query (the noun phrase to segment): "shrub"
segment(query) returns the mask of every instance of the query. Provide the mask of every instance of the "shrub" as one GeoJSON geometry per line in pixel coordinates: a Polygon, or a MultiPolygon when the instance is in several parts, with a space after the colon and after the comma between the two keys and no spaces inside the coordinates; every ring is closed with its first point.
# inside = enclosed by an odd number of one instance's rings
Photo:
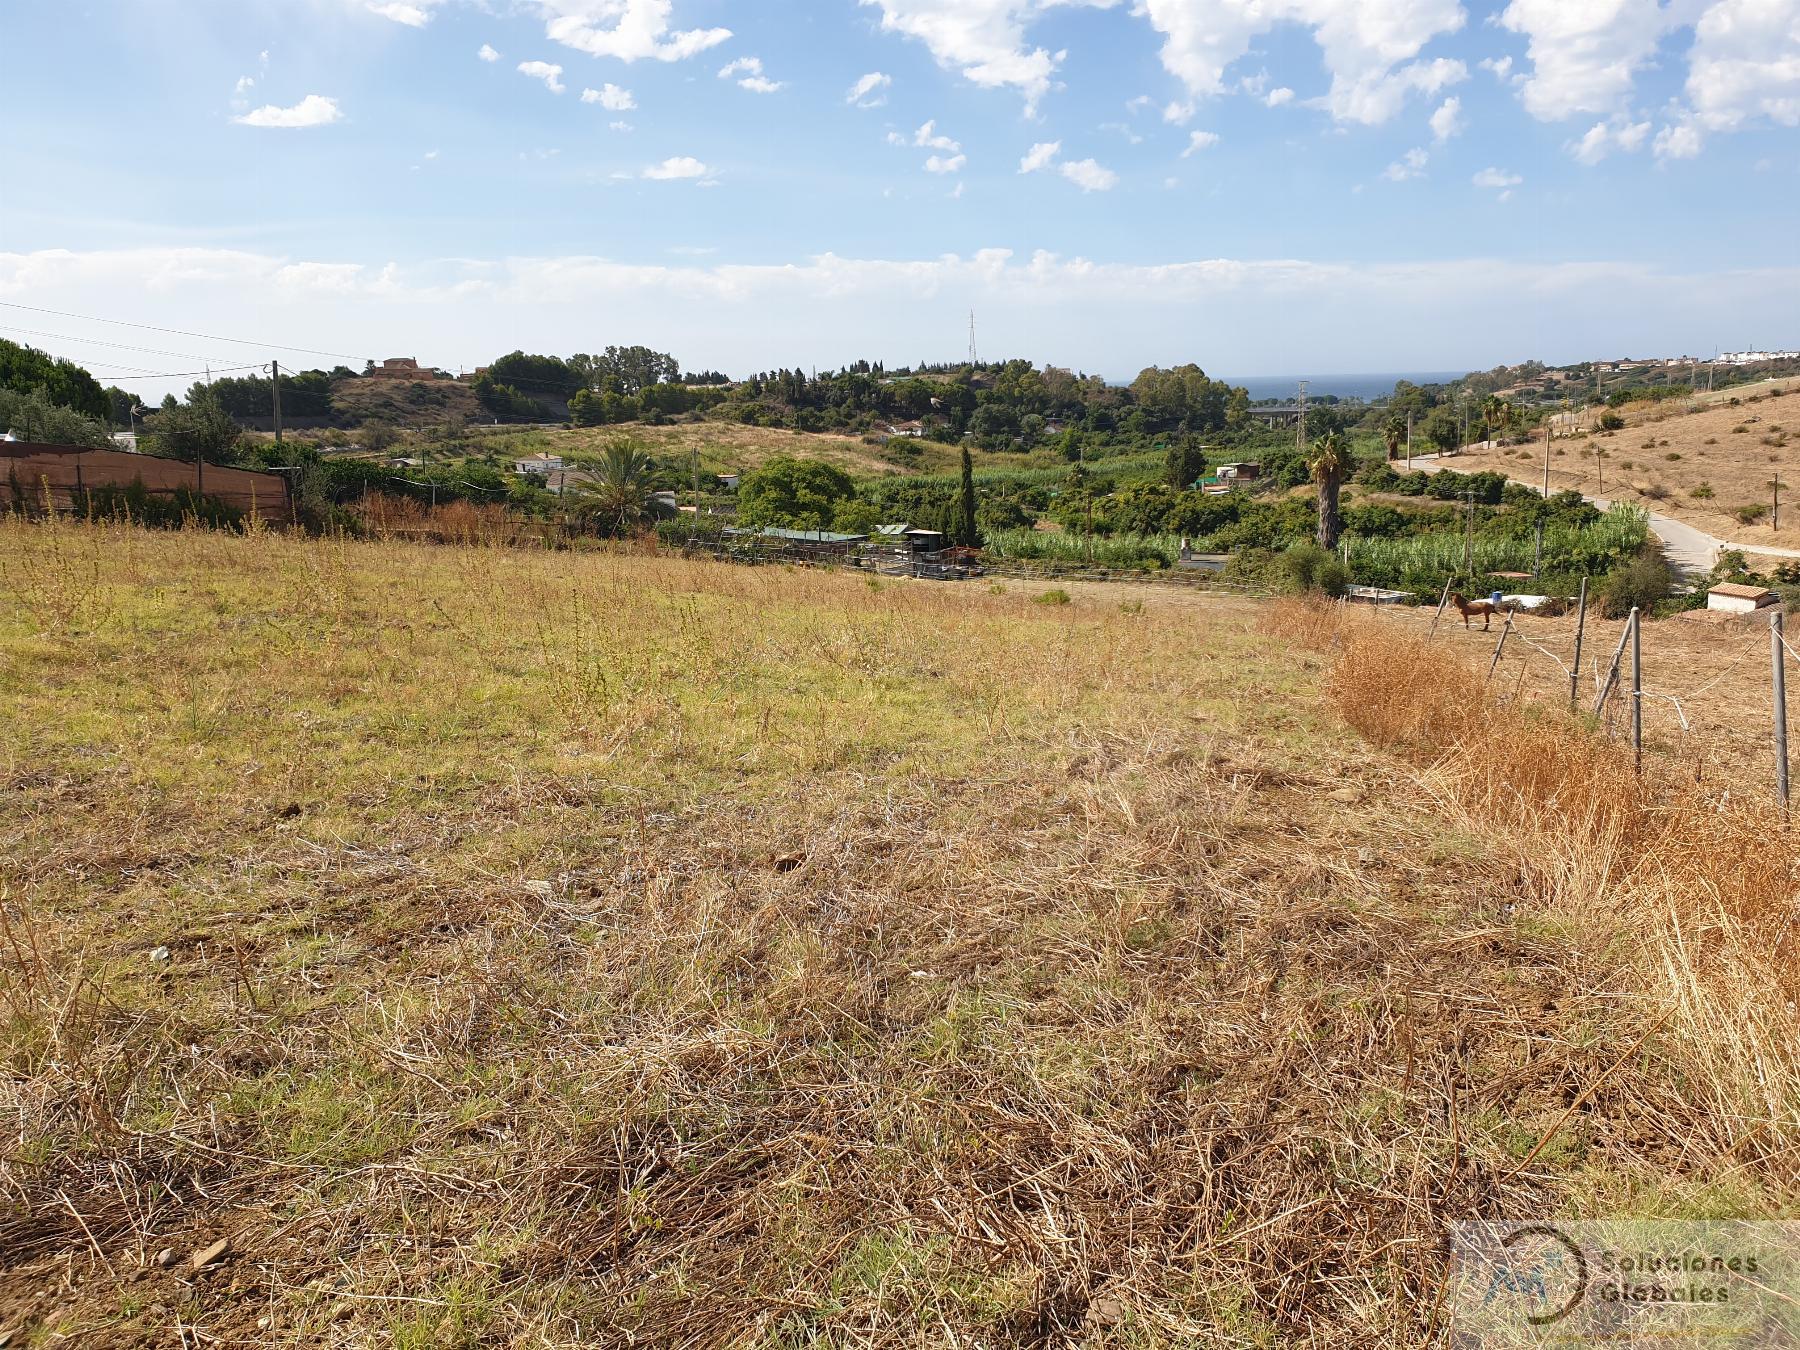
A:
{"type": "Polygon", "coordinates": [[[1708,446],[1715,445],[1718,443],[1717,437],[1709,437],[1704,440],[1703,444],[1708,446]]]}
{"type": "Polygon", "coordinates": [[[1762,503],[1753,503],[1739,506],[1733,509],[1732,514],[1741,523],[1747,525],[1753,525],[1769,514],[1769,505],[1762,503]]]}
{"type": "Polygon", "coordinates": [[[1064,589],[1056,588],[1043,592],[1034,598],[1034,603],[1053,606],[1059,606],[1071,603],[1071,597],[1064,589]]]}
{"type": "Polygon", "coordinates": [[[1342,594],[1348,583],[1348,574],[1342,563],[1332,554],[1311,541],[1292,545],[1281,555],[1281,569],[1289,589],[1302,593],[1317,592],[1335,596],[1342,594]]]}
{"type": "Polygon", "coordinates": [[[1658,483],[1652,483],[1642,488],[1642,495],[1654,501],[1664,501],[1671,495],[1669,490],[1665,485],[1658,483]]]}
{"type": "Polygon", "coordinates": [[[1607,411],[1598,418],[1598,425],[1601,430],[1610,432],[1623,429],[1626,424],[1624,417],[1617,412],[1607,411]]]}
{"type": "Polygon", "coordinates": [[[1716,494],[1710,484],[1702,483],[1691,490],[1690,496],[1696,499],[1711,499],[1716,494]]]}
{"type": "Polygon", "coordinates": [[[1678,452],[1670,452],[1664,455],[1665,462],[1678,462],[1682,459],[1682,455],[1678,452]]]}
{"type": "Polygon", "coordinates": [[[1603,617],[1614,619],[1625,618],[1633,607],[1648,612],[1668,596],[1672,583],[1672,572],[1658,551],[1646,549],[1624,566],[1612,571],[1601,581],[1600,593],[1603,617]]]}

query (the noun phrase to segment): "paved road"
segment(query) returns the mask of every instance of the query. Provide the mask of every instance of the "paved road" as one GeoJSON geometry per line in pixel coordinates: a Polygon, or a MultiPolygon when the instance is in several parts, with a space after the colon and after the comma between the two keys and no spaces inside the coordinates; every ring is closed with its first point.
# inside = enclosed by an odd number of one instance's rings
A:
{"type": "MultiPolygon", "coordinates": [[[[1667,558],[1677,570],[1692,573],[1703,573],[1711,570],[1723,550],[1734,549],[1747,553],[1788,558],[1800,558],[1800,550],[1766,545],[1734,542],[1717,537],[1678,520],[1652,512],[1648,515],[1648,526],[1661,542],[1667,558]]],[[[1436,462],[1436,457],[1414,455],[1414,467],[1428,474],[1456,467],[1453,463],[1436,462]]],[[[1614,500],[1598,496],[1584,495],[1584,499],[1603,511],[1610,509],[1614,500]]],[[[1508,474],[1510,481],[1541,491],[1541,481],[1508,474]]]]}

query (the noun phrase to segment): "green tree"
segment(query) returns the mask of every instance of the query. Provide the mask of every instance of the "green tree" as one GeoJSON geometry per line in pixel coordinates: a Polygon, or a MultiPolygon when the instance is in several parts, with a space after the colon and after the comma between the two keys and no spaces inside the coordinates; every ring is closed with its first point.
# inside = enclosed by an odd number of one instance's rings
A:
{"type": "Polygon", "coordinates": [[[959,497],[954,534],[954,543],[968,547],[979,547],[981,542],[977,521],[977,504],[971,453],[965,444],[961,452],[961,476],[959,497]]]}
{"type": "Polygon", "coordinates": [[[741,478],[738,489],[739,522],[747,526],[771,526],[815,530],[830,529],[838,504],[855,496],[855,484],[847,473],[823,462],[776,456],[741,478]]]}
{"type": "Polygon", "coordinates": [[[1340,433],[1332,430],[1314,442],[1308,460],[1308,465],[1318,486],[1318,521],[1316,537],[1321,548],[1330,550],[1336,547],[1341,527],[1339,500],[1343,480],[1350,467],[1351,460],[1340,433]]]}
{"type": "Polygon", "coordinates": [[[1482,405],[1483,422],[1486,428],[1486,439],[1491,442],[1494,438],[1496,431],[1506,431],[1512,424],[1515,417],[1515,410],[1510,403],[1496,394],[1487,396],[1482,405]]]}
{"type": "Polygon", "coordinates": [[[109,449],[111,442],[107,430],[101,423],[71,408],[60,406],[50,401],[40,389],[22,393],[0,388],[0,431],[10,431],[18,440],[46,444],[76,445],[109,449]]]}
{"type": "Polygon", "coordinates": [[[99,382],[82,367],[65,359],[53,358],[37,349],[0,339],[0,389],[22,394],[38,390],[50,404],[73,409],[85,417],[104,422],[111,414],[111,401],[99,382]]]}
{"type": "Polygon", "coordinates": [[[168,400],[151,421],[152,444],[156,452],[176,459],[224,464],[232,462],[242,433],[238,425],[205,388],[197,388],[186,405],[172,405],[168,400]]]}
{"type": "Polygon", "coordinates": [[[1171,438],[1165,454],[1165,482],[1176,491],[1185,491],[1192,488],[1206,471],[1206,451],[1193,436],[1180,435],[1171,438]]]}

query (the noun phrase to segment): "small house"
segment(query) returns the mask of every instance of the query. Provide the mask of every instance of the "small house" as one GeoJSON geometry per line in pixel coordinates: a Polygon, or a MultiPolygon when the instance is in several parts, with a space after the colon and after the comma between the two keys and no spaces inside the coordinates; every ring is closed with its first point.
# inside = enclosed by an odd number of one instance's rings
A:
{"type": "Polygon", "coordinates": [[[526,458],[515,461],[515,472],[522,476],[535,476],[547,479],[553,473],[562,473],[566,467],[562,456],[540,452],[526,458]]]}
{"type": "Polygon", "coordinates": [[[1233,463],[1220,465],[1215,476],[1221,481],[1232,482],[1254,480],[1260,476],[1260,463],[1233,463]]]}
{"type": "Polygon", "coordinates": [[[721,489],[728,492],[735,492],[739,484],[740,475],[736,473],[720,473],[715,476],[721,489]]]}
{"type": "Polygon", "coordinates": [[[887,430],[890,437],[909,438],[921,438],[924,433],[923,422],[914,420],[889,425],[887,430]]]}
{"type": "Polygon", "coordinates": [[[669,513],[675,513],[679,508],[679,502],[676,492],[669,490],[662,490],[649,493],[649,501],[662,510],[669,513]]]}
{"type": "Polygon", "coordinates": [[[1768,588],[1730,583],[1725,583],[1712,587],[1708,593],[1707,610],[1730,613],[1747,614],[1779,603],[1780,597],[1768,588]]]}

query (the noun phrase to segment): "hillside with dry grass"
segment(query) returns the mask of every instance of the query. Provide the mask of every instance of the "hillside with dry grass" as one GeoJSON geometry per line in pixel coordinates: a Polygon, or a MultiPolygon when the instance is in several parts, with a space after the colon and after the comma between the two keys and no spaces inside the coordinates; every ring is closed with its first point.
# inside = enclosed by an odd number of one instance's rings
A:
{"type": "Polygon", "coordinates": [[[1471,1216],[1779,1213],[1796,1195],[1794,846],[1749,793],[1721,806],[1670,752],[1640,781],[1616,750],[1552,713],[1493,701],[1454,644],[1332,610],[1091,585],[1052,605],[1025,589],[901,582],[656,557],[134,530],[0,519],[0,921],[0,1330],[24,1344],[1184,1346],[1421,1345],[1439,1333],[1444,1223],[1471,1216]]]}
{"type": "MultiPolygon", "coordinates": [[[[1571,436],[1559,432],[1552,444],[1550,484],[1553,491],[1568,489],[1630,502],[1690,524],[1720,538],[1755,546],[1800,548],[1800,509],[1788,510],[1788,492],[1800,505],[1800,380],[1739,387],[1693,400],[1630,404],[1619,410],[1626,427],[1606,433],[1585,427],[1571,436]],[[1784,501],[1780,529],[1773,528],[1771,480],[1781,475],[1784,501]],[[1743,509],[1761,507],[1760,517],[1743,509]]],[[[1469,452],[1454,461],[1460,471],[1494,469],[1537,485],[1542,479],[1543,444],[1469,452]]]]}

